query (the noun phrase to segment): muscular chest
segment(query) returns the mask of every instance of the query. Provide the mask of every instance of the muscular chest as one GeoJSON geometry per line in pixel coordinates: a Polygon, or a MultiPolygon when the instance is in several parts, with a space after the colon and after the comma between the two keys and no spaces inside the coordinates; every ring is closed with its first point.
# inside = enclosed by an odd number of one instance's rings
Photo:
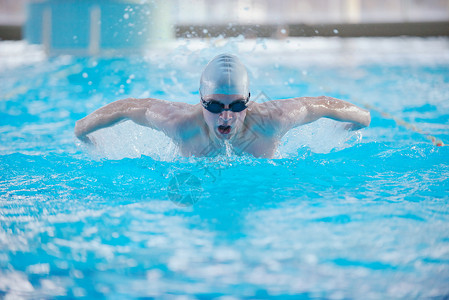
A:
{"type": "MultiPolygon", "coordinates": [[[[238,155],[250,154],[256,157],[268,158],[272,158],[276,150],[279,143],[278,139],[272,137],[268,137],[262,134],[258,134],[253,131],[246,131],[244,134],[233,140],[229,144],[231,147],[230,151],[238,155]]],[[[225,155],[229,150],[227,151],[225,143],[215,143],[205,134],[200,134],[189,137],[191,138],[178,144],[180,151],[183,156],[194,156],[199,157],[210,156],[225,155]]]]}
{"type": "Polygon", "coordinates": [[[178,143],[179,148],[182,155],[187,157],[192,156],[199,157],[210,156],[214,156],[226,153],[225,148],[219,146],[215,144],[205,135],[196,135],[187,140],[178,143]]]}
{"type": "Polygon", "coordinates": [[[276,139],[272,138],[268,138],[263,136],[255,136],[243,139],[237,143],[233,145],[236,153],[243,154],[247,153],[252,155],[256,157],[267,158],[272,158],[274,155],[276,150],[279,143],[276,139]]]}

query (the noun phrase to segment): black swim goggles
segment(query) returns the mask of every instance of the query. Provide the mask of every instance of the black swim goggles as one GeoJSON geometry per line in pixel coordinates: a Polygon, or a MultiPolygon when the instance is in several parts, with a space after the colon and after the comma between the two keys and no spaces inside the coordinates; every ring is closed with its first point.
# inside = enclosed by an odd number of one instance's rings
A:
{"type": "Polygon", "coordinates": [[[233,101],[233,102],[229,104],[229,108],[226,109],[224,104],[218,101],[214,100],[209,100],[207,101],[202,98],[201,97],[203,107],[210,112],[216,114],[218,114],[224,111],[240,112],[246,109],[250,97],[249,93],[248,98],[240,100],[233,101]]]}

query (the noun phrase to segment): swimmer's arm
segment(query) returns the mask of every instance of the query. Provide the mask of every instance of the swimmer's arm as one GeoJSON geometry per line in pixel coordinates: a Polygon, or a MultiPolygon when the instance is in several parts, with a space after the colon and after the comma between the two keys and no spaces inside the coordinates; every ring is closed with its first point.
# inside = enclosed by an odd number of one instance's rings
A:
{"type": "Polygon", "coordinates": [[[323,96],[319,97],[306,97],[278,100],[277,99],[278,104],[282,111],[281,122],[287,130],[291,128],[310,123],[324,117],[343,122],[348,122],[352,123],[346,128],[352,130],[357,130],[369,126],[371,119],[370,112],[355,105],[345,101],[330,97],[323,96]]]}
{"type": "Polygon", "coordinates": [[[130,98],[113,102],[95,111],[84,118],[76,122],[75,129],[75,134],[82,142],[90,143],[90,139],[87,135],[100,129],[112,126],[122,121],[129,120],[141,125],[162,131],[172,138],[175,134],[176,128],[174,120],[177,120],[175,114],[179,114],[182,108],[178,107],[187,104],[171,102],[157,99],[138,99],[130,98]]]}

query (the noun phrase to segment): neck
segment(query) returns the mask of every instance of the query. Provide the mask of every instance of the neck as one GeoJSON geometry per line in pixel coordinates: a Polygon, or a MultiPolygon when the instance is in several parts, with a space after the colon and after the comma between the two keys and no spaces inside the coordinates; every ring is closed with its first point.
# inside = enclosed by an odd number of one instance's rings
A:
{"type": "Polygon", "coordinates": [[[235,145],[239,144],[239,139],[238,137],[240,132],[237,133],[233,135],[228,139],[222,139],[216,136],[215,132],[211,131],[207,126],[207,133],[210,143],[210,147],[214,149],[221,154],[225,154],[229,156],[234,152],[233,149],[235,145]]]}

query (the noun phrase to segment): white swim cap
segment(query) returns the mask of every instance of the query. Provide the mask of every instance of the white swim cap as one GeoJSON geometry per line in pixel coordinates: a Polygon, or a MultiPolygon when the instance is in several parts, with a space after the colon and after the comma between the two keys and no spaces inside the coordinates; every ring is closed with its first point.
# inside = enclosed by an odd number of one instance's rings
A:
{"type": "Polygon", "coordinates": [[[228,95],[237,94],[245,97],[249,97],[249,80],[247,71],[245,67],[236,56],[228,54],[220,54],[211,60],[203,71],[200,83],[200,93],[201,97],[213,94],[223,94],[228,95]]]}

